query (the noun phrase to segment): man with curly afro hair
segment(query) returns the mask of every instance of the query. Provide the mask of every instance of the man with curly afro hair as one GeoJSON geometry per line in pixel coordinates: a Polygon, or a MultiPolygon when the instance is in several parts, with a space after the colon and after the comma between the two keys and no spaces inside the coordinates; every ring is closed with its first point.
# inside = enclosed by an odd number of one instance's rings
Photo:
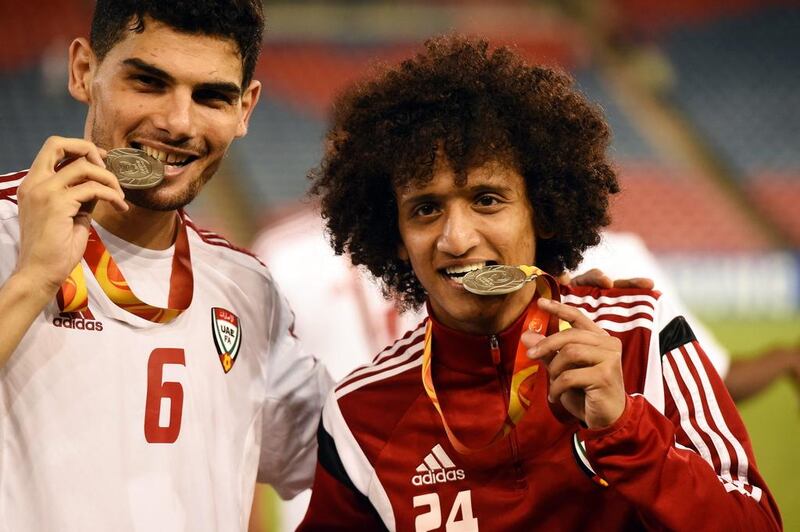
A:
{"type": "Polygon", "coordinates": [[[546,68],[529,66],[507,48],[491,49],[485,41],[451,36],[430,40],[419,55],[352,87],[337,101],[325,156],[314,176],[313,192],[319,196],[333,246],[383,281],[388,294],[405,307],[427,306],[429,318],[344,379],[327,399],[318,435],[319,458],[310,507],[300,530],[642,530],[779,529],[781,517],[755,466],[747,432],[722,383],[687,324],[660,294],[643,288],[560,287],[552,276],[576,265],[584,249],[598,242],[598,230],[608,223],[608,197],[620,189],[606,155],[609,131],[600,111],[573,89],[570,77],[546,68]]]}

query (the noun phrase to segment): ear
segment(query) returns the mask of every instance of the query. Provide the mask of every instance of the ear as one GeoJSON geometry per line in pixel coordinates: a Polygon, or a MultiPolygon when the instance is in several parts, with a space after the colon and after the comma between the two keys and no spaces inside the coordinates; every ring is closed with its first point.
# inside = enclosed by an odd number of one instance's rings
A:
{"type": "Polygon", "coordinates": [[[403,242],[401,240],[397,245],[397,256],[401,261],[408,262],[410,259],[408,252],[403,242]]]}
{"type": "Polygon", "coordinates": [[[242,137],[247,134],[249,121],[251,115],[259,99],[262,87],[260,81],[252,80],[241,96],[241,109],[242,111],[239,124],[237,125],[236,138],[242,137]]]}
{"type": "Polygon", "coordinates": [[[69,50],[69,73],[68,88],[71,95],[77,100],[86,103],[91,103],[91,86],[96,64],[96,58],[87,39],[83,38],[77,38],[71,44],[69,50]]]}

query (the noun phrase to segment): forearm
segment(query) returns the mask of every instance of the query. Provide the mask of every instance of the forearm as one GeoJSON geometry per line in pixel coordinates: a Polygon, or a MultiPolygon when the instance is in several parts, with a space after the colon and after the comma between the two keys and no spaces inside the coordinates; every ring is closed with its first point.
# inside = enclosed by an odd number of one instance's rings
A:
{"type": "Polygon", "coordinates": [[[731,365],[725,380],[725,384],[732,398],[736,401],[744,400],[760,392],[777,379],[791,372],[793,366],[797,366],[800,355],[797,350],[777,348],[766,352],[759,356],[747,359],[739,359],[732,361],[731,365]]]}
{"type": "MultiPolygon", "coordinates": [[[[595,471],[615,490],[637,507],[649,527],[674,530],[746,529],[751,530],[780,530],[780,518],[774,502],[753,464],[740,463],[737,470],[718,464],[712,465],[692,449],[674,444],[676,437],[673,423],[657,411],[642,397],[630,398],[624,416],[611,428],[601,431],[582,431],[578,436],[584,438],[588,457],[595,471]]],[[[739,458],[752,455],[747,447],[739,458]]]]}
{"type": "Polygon", "coordinates": [[[3,367],[10,356],[15,350],[35,319],[55,294],[46,289],[42,285],[23,273],[14,272],[0,288],[0,367],[3,367]]]}

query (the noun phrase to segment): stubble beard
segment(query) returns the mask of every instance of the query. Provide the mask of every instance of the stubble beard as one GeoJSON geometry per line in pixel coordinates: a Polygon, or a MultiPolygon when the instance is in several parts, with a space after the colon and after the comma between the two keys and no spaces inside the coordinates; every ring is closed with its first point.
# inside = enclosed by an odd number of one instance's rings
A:
{"type": "Polygon", "coordinates": [[[191,203],[208,180],[206,176],[193,181],[180,190],[172,194],[167,195],[163,189],[164,184],[155,187],[151,189],[125,189],[125,200],[138,207],[155,211],[160,211],[164,212],[180,209],[191,203]]]}

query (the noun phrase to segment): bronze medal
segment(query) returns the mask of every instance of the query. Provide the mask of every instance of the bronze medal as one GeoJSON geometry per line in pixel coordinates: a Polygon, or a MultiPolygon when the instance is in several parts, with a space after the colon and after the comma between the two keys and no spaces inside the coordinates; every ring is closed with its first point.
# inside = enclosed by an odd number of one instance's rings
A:
{"type": "Polygon", "coordinates": [[[162,162],[148,155],[144,151],[132,148],[117,148],[108,152],[106,162],[108,169],[115,174],[123,188],[134,189],[147,189],[157,186],[164,178],[164,166],[162,162]]]}

